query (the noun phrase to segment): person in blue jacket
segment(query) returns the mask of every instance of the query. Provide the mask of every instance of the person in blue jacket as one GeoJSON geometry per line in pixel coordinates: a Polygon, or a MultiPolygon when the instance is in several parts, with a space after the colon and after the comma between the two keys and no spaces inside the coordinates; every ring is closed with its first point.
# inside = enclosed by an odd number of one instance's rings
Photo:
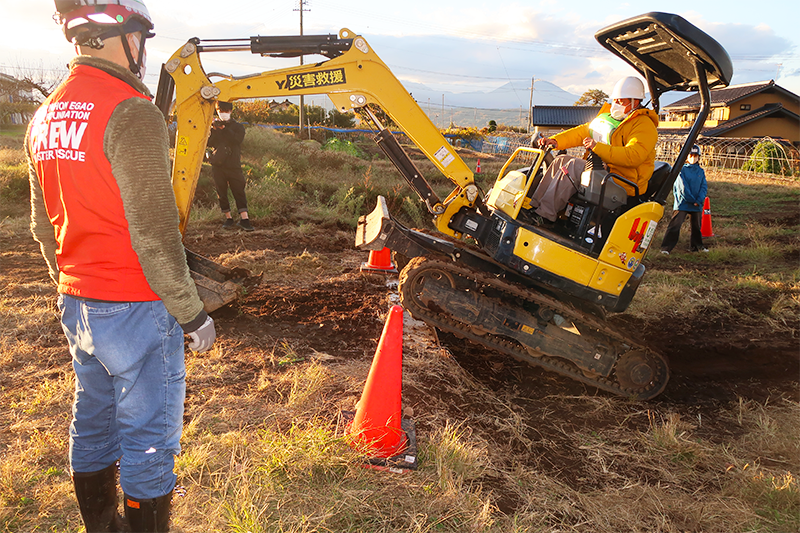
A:
{"type": "Polygon", "coordinates": [[[695,252],[700,251],[707,252],[702,240],[701,225],[703,205],[707,194],[707,183],[705,173],[699,163],[700,157],[700,149],[698,145],[694,145],[688,155],[687,160],[673,186],[674,203],[673,216],[668,226],[661,245],[661,253],[668,255],[678,242],[681,227],[687,215],[690,215],[691,230],[690,251],[695,252]]]}

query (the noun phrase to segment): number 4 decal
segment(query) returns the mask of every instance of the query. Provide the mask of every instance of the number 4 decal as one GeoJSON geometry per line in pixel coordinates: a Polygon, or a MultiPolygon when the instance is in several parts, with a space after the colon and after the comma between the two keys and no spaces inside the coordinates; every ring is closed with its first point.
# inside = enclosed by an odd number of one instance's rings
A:
{"type": "Polygon", "coordinates": [[[649,220],[643,222],[641,228],[639,228],[639,224],[642,218],[636,218],[629,234],[629,239],[633,241],[634,245],[631,251],[635,253],[644,251],[649,245],[656,230],[657,222],[649,220]]]}

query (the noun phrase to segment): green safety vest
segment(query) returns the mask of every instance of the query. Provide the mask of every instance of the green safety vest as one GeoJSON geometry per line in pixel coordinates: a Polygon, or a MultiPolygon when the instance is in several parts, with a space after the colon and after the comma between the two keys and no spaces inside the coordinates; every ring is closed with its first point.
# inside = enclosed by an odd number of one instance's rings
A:
{"type": "Polygon", "coordinates": [[[589,125],[589,130],[592,138],[596,141],[606,144],[610,144],[611,135],[614,131],[622,122],[615,119],[608,113],[602,113],[595,118],[589,125]]]}

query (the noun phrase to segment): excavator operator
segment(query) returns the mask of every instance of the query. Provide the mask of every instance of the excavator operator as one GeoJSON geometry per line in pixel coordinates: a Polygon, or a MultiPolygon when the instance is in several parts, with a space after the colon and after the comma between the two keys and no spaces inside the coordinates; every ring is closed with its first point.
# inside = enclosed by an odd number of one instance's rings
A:
{"type": "MultiPolygon", "coordinates": [[[[645,96],[644,83],[638,77],[624,77],[616,83],[611,95],[612,105],[605,104],[596,118],[592,121],[557,134],[552,137],[543,137],[538,140],[539,146],[562,150],[582,145],[600,158],[610,172],[636,183],[640,194],[644,193],[654,169],[658,116],[654,111],[641,106],[645,96]]],[[[552,222],[556,220],[559,212],[565,208],[570,197],[576,192],[581,176],[587,165],[586,160],[560,154],[547,169],[530,202],[537,215],[552,222]]],[[[628,192],[629,204],[636,201],[634,188],[623,182],[618,182],[628,192]]]]}

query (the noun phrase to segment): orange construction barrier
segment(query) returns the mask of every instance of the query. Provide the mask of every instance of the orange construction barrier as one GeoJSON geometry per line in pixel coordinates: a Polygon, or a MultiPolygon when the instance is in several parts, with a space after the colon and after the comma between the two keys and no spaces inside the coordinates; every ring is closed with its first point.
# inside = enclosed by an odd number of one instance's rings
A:
{"type": "Polygon", "coordinates": [[[368,262],[362,264],[360,269],[362,272],[366,271],[375,272],[396,273],[398,272],[391,260],[391,250],[385,246],[381,251],[370,251],[368,262]]]}
{"type": "Polygon", "coordinates": [[[481,166],[480,159],[477,160],[476,172],[474,173],[479,174],[481,173],[481,166]]]}
{"type": "Polygon", "coordinates": [[[391,309],[383,330],[369,373],[363,392],[353,419],[345,431],[351,446],[365,451],[370,458],[392,458],[407,453],[409,438],[403,428],[401,406],[402,371],[403,317],[403,308],[396,304],[391,309]]]}
{"type": "Polygon", "coordinates": [[[711,215],[710,201],[708,197],[706,197],[704,202],[703,213],[701,223],[701,233],[702,237],[712,237],[714,236],[712,228],[711,215]]]}

